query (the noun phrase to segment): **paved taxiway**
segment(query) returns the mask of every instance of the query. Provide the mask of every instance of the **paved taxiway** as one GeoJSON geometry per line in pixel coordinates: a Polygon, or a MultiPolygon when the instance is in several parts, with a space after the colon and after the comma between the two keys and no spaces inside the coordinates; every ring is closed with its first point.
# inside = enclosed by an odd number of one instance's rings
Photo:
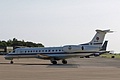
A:
{"type": "Polygon", "coordinates": [[[1,57],[0,55],[0,80],[120,80],[120,59],[110,59],[97,57],[95,58],[81,58],[69,59],[67,65],[62,65],[60,60],[60,62],[57,62],[61,64],[55,65],[53,65],[48,61],[36,59],[26,59],[14,60],[15,64],[9,64],[9,61],[5,60],[2,55],[1,57]]]}

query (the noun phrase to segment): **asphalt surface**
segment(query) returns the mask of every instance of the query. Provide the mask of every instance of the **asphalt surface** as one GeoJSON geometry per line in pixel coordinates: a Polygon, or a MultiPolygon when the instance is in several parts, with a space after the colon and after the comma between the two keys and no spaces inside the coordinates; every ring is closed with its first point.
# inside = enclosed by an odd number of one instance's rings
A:
{"type": "Polygon", "coordinates": [[[64,65],[63,65],[60,60],[57,65],[53,65],[49,62],[51,61],[36,59],[22,59],[14,60],[14,64],[10,64],[9,62],[11,62],[6,60],[2,57],[4,56],[0,56],[0,80],[120,80],[120,59],[115,59],[103,58],[97,57],[93,58],[73,58],[68,60],[68,64],[64,65]]]}

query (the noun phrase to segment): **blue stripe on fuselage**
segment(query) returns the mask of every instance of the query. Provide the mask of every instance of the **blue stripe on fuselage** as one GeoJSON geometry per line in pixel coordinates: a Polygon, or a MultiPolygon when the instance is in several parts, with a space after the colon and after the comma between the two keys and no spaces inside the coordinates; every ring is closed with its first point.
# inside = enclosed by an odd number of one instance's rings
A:
{"type": "Polygon", "coordinates": [[[54,53],[13,53],[15,54],[11,53],[7,54],[8,55],[36,55],[40,54],[47,55],[60,54],[60,55],[63,54],[67,54],[65,55],[70,54],[76,54],[85,53],[83,54],[92,53],[97,53],[94,51],[90,51],[92,52],[70,52],[72,53],[66,52],[60,52],[56,53],[58,52],[54,53]]]}

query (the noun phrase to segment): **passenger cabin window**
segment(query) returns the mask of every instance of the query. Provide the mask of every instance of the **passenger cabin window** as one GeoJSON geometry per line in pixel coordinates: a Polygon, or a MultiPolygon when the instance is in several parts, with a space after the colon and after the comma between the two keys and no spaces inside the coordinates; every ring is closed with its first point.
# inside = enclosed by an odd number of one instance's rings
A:
{"type": "Polygon", "coordinates": [[[51,51],[49,50],[48,50],[49,52],[51,51]]]}
{"type": "Polygon", "coordinates": [[[19,52],[22,53],[22,51],[19,52]]]}
{"type": "Polygon", "coordinates": [[[15,50],[12,52],[15,53],[15,50]]]}
{"type": "Polygon", "coordinates": [[[14,51],[11,53],[15,53],[15,49],[14,51]]]}
{"type": "Polygon", "coordinates": [[[41,52],[41,50],[38,51],[41,52]]]}

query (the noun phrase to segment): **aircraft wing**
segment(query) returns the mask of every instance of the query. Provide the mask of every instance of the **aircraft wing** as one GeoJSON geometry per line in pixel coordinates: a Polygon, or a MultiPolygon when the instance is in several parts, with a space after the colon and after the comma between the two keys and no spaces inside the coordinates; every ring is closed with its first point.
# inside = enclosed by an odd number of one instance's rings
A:
{"type": "Polygon", "coordinates": [[[38,54],[37,58],[42,59],[53,59],[53,57],[56,61],[57,60],[65,59],[73,57],[78,57],[78,55],[71,55],[67,54],[69,55],[61,54],[38,54]]]}
{"type": "Polygon", "coordinates": [[[43,54],[38,54],[38,58],[41,58],[46,59],[51,58],[47,55],[43,54]]]}

